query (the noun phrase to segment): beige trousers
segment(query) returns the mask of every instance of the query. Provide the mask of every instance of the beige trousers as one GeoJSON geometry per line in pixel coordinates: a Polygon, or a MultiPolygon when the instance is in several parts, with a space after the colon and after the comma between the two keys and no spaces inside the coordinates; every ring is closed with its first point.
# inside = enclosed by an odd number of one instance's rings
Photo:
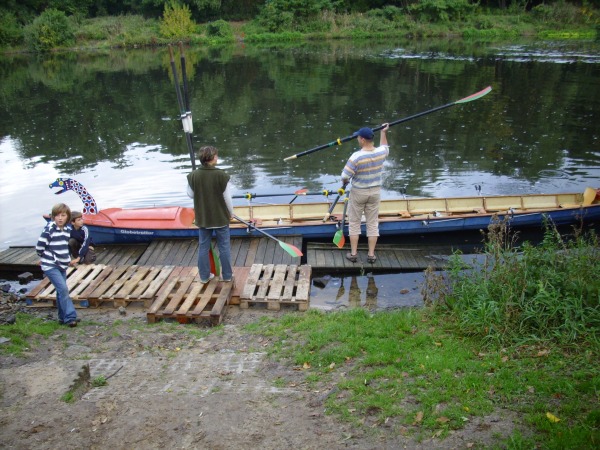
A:
{"type": "Polygon", "coordinates": [[[378,215],[380,200],[380,186],[376,187],[361,189],[352,189],[349,198],[348,210],[349,232],[350,236],[356,236],[361,234],[361,220],[363,213],[366,219],[367,237],[379,237],[378,215]]]}

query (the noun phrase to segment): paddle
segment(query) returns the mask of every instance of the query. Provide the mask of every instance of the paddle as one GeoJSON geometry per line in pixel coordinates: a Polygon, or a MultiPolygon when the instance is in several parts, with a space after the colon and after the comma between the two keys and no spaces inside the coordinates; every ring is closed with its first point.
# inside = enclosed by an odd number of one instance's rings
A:
{"type": "MultiPolygon", "coordinates": [[[[492,90],[491,86],[488,87],[480,91],[462,99],[419,113],[414,115],[391,122],[388,123],[390,127],[431,113],[459,104],[466,103],[481,98],[492,90]]],[[[356,133],[336,140],[296,154],[285,158],[284,161],[298,158],[314,152],[347,142],[357,137],[356,133]]],[[[379,131],[385,127],[382,125],[373,128],[373,132],[379,131]]]]}
{"type": "Polygon", "coordinates": [[[339,230],[335,233],[333,240],[333,242],[337,247],[341,249],[344,247],[345,243],[345,239],[344,230],[346,214],[348,203],[348,199],[347,196],[344,200],[344,206],[341,225],[339,230]]]}
{"type": "MultiPolygon", "coordinates": [[[[172,48],[170,44],[168,47],[170,56],[170,61],[173,74],[176,93],[180,111],[180,117],[186,137],[186,141],[190,155],[190,158],[192,166],[192,170],[195,170],[196,168],[193,146],[191,138],[192,128],[191,112],[187,114],[179,83],[179,79],[174,59],[172,48]]],[[[185,74],[184,61],[184,57],[182,53],[182,65],[184,80],[184,87],[187,87],[187,77],[185,74]]],[[[186,88],[185,96],[189,99],[186,88]]]]}
{"type": "Polygon", "coordinates": [[[281,248],[285,250],[289,254],[293,257],[303,256],[303,253],[296,247],[290,244],[288,244],[280,240],[268,233],[258,228],[253,224],[249,222],[245,221],[236,215],[233,215],[232,217],[242,223],[264,235],[269,238],[274,240],[278,242],[281,248]]]}

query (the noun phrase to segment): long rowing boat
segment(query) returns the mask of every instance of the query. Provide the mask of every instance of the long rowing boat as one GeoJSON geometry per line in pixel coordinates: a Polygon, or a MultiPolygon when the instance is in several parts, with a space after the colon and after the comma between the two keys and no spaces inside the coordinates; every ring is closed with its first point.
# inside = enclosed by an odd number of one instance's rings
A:
{"type": "MultiPolygon", "coordinates": [[[[587,188],[584,193],[571,193],[427,198],[382,199],[380,207],[379,224],[381,236],[403,236],[485,230],[495,221],[504,221],[513,229],[539,228],[547,221],[559,226],[600,224],[600,189],[587,188]]],[[[84,203],[83,218],[96,244],[146,243],[155,239],[194,238],[198,237],[198,230],[194,223],[194,208],[175,206],[136,208],[111,208],[99,210],[93,198],[77,180],[59,178],[50,184],[51,188],[61,187],[57,194],[73,189],[84,203]]],[[[343,201],[338,203],[332,208],[332,201],[318,202],[273,204],[249,204],[234,207],[234,215],[245,222],[233,219],[230,225],[232,237],[256,236],[261,229],[274,236],[300,235],[307,239],[331,239],[342,226],[343,201]]],[[[343,232],[347,234],[347,224],[343,232]]]]}

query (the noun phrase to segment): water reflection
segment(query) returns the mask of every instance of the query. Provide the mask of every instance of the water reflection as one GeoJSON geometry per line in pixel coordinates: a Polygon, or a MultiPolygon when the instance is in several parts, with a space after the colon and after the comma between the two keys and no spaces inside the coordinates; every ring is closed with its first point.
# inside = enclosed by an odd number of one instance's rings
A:
{"type": "MultiPolygon", "coordinates": [[[[312,191],[339,187],[341,168],[355,147],[352,142],[285,163],[282,158],[349,134],[364,125],[376,125],[418,113],[462,98],[491,84],[493,91],[481,100],[452,108],[394,127],[389,137],[392,151],[386,165],[382,197],[476,195],[475,185],[482,186],[481,195],[577,191],[596,185],[600,174],[598,112],[600,108],[600,86],[597,82],[599,46],[597,42],[475,45],[459,41],[384,41],[359,44],[347,42],[310,43],[297,48],[236,47],[217,49],[194,47],[186,52],[191,104],[194,115],[194,145],[213,144],[219,147],[223,166],[231,174],[236,194],[251,192],[262,194],[306,188],[312,191]]],[[[118,51],[51,55],[35,58],[25,55],[0,56],[0,94],[4,102],[0,111],[0,169],[3,179],[0,195],[0,250],[12,245],[34,245],[43,224],[40,217],[57,199],[47,185],[59,176],[77,179],[93,194],[101,208],[190,204],[184,192],[185,176],[191,169],[173,86],[168,53],[165,48],[152,50],[118,51]]],[[[73,193],[60,197],[74,209],[82,206],[73,193]]]]}
{"type": "Polygon", "coordinates": [[[311,303],[310,307],[325,310],[334,310],[350,308],[366,308],[370,310],[379,310],[404,307],[416,307],[424,305],[421,291],[425,276],[423,272],[416,272],[375,275],[369,272],[363,275],[357,274],[333,277],[329,276],[314,276],[310,295],[311,303]]]}

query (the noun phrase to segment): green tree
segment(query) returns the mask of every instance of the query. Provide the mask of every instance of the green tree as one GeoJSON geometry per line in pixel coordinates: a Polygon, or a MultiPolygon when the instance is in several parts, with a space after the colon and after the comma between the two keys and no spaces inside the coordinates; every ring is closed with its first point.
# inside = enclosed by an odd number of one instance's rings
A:
{"type": "Polygon", "coordinates": [[[75,42],[74,31],[65,13],[54,9],[47,9],[29,25],[25,29],[25,41],[29,48],[35,51],[40,52],[48,51],[58,47],[71,45],[75,42]]]}

